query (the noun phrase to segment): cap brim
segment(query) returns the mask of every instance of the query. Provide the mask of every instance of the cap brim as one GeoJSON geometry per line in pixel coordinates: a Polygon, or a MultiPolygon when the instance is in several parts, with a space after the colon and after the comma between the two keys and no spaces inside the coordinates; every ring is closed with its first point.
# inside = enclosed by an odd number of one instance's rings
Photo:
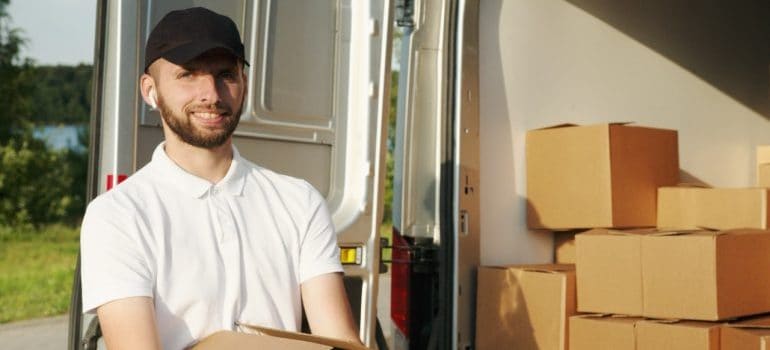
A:
{"type": "Polygon", "coordinates": [[[244,57],[227,46],[219,42],[209,41],[195,41],[180,45],[163,53],[161,56],[162,57],[171,62],[178,65],[182,65],[187,63],[206,52],[215,49],[222,49],[231,54],[235,57],[240,59],[244,64],[249,65],[248,61],[244,57]]]}

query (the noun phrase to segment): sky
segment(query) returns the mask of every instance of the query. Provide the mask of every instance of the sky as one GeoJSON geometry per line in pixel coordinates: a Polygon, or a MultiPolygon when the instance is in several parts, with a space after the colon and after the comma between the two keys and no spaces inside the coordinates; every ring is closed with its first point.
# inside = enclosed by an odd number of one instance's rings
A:
{"type": "Polygon", "coordinates": [[[22,57],[30,57],[39,65],[53,65],[57,64],[74,65],[81,63],[91,64],[93,59],[96,4],[96,0],[11,0],[8,10],[12,20],[12,26],[23,30],[27,41],[27,46],[22,52],[22,57]]]}

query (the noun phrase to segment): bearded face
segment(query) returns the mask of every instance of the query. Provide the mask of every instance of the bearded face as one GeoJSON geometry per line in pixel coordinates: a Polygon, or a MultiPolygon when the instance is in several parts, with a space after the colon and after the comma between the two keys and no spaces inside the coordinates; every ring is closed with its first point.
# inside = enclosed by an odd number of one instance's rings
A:
{"type": "Polygon", "coordinates": [[[165,102],[162,95],[159,95],[157,103],[160,113],[168,128],[172,131],[184,142],[196,147],[211,149],[223,145],[231,136],[239,123],[241,111],[241,106],[234,114],[231,107],[222,103],[208,104],[192,104],[184,107],[179,113],[175,113],[165,102]]]}
{"type": "Polygon", "coordinates": [[[145,74],[143,82],[154,82],[154,87],[150,86],[146,93],[157,98],[156,103],[168,132],[175,134],[181,141],[196,147],[210,149],[224,145],[231,137],[239,122],[246,91],[246,81],[242,63],[226,51],[212,50],[182,65],[178,65],[161,58],[154,62],[149,68],[151,76],[145,74]]]}

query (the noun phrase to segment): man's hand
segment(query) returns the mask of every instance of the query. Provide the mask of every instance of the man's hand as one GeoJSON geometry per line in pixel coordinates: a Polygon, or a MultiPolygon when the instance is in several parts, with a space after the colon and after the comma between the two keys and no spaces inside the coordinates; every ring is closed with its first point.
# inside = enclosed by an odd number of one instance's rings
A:
{"type": "Polygon", "coordinates": [[[358,331],[352,316],[348,299],[345,290],[341,273],[328,273],[313,278],[301,284],[301,293],[304,306],[309,325],[313,334],[345,340],[358,344],[362,344],[358,335],[358,331]]]}
{"type": "Polygon", "coordinates": [[[108,349],[112,350],[133,349],[160,350],[161,347],[155,322],[154,307],[152,299],[148,297],[131,297],[110,302],[98,307],[97,313],[106,344],[108,349]]]}

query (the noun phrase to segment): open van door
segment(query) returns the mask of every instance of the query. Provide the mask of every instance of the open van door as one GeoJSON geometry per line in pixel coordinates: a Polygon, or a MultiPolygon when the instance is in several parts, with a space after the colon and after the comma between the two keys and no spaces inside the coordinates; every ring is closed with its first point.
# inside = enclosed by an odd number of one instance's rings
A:
{"type": "MultiPolygon", "coordinates": [[[[151,29],[168,11],[195,6],[203,6],[231,17],[241,31],[248,58],[248,94],[234,141],[242,156],[260,165],[278,172],[305,179],[325,195],[337,231],[345,273],[345,281],[354,315],[360,326],[360,337],[367,346],[374,347],[380,250],[379,230],[382,216],[390,67],[392,0],[279,0],[194,0],[136,1],[100,0],[97,7],[97,35],[91,133],[89,199],[109,189],[149,162],[153,148],[163,140],[159,114],[149,109],[140,98],[138,80],[143,68],[144,45],[151,29]]],[[[96,322],[82,315],[79,269],[76,273],[70,310],[69,349],[82,348],[83,333],[97,334],[96,322]]]]}
{"type": "Polygon", "coordinates": [[[479,141],[478,58],[479,0],[401,0],[396,5],[396,23],[403,28],[396,134],[393,205],[393,239],[391,283],[391,317],[395,326],[393,341],[395,349],[472,349],[474,342],[476,269],[479,263],[479,141]]]}

